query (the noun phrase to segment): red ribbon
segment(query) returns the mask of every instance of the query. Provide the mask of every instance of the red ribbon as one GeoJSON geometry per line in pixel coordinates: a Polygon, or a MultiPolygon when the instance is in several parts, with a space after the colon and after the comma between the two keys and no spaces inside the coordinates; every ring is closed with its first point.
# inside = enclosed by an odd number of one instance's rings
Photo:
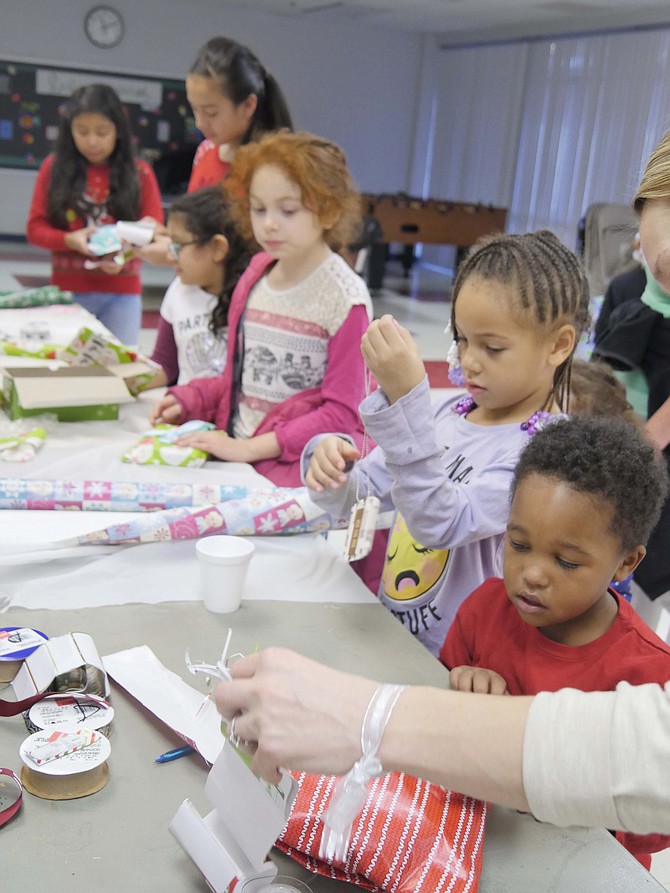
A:
{"type": "Polygon", "coordinates": [[[18,811],[21,805],[22,801],[23,790],[21,782],[14,772],[8,769],[0,767],[0,776],[7,776],[12,779],[16,785],[18,793],[17,799],[6,808],[0,810],[0,827],[6,824],[18,811]]]}
{"type": "Polygon", "coordinates": [[[42,699],[47,695],[54,692],[45,691],[20,701],[12,702],[0,698],[0,717],[8,717],[17,715],[29,709],[33,704],[42,699]]]}

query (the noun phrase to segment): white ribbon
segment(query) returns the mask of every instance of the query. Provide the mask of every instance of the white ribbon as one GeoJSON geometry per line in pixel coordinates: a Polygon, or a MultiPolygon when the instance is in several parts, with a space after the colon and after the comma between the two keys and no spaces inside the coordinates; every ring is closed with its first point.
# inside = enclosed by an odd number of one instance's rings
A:
{"type": "Polygon", "coordinates": [[[364,805],[368,792],[368,786],[371,779],[383,774],[383,768],[377,754],[386,726],[396,703],[405,686],[388,684],[378,686],[371,698],[364,717],[361,733],[361,745],[362,755],[349,772],[338,781],[333,792],[330,804],[323,817],[324,826],[320,847],[320,857],[328,861],[344,861],[348,849],[352,823],[355,817],[364,805]]]}

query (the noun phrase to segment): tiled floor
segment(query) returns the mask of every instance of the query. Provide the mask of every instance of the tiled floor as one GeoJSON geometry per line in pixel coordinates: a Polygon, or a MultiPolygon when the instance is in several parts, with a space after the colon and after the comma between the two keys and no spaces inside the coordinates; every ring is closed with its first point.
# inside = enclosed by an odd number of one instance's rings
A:
{"type": "MultiPolygon", "coordinates": [[[[448,298],[451,280],[448,275],[418,266],[405,279],[402,275],[399,265],[389,263],[383,289],[373,295],[375,317],[389,312],[411,331],[417,341],[423,358],[428,361],[444,361],[448,344],[444,329],[449,319],[450,308],[448,298]]],[[[41,284],[49,279],[48,255],[24,244],[0,241],[0,291],[41,284]]],[[[171,269],[146,266],[142,276],[147,291],[144,303],[146,311],[158,309],[163,291],[171,279],[171,269]]],[[[652,873],[670,892],[670,849],[653,857],[652,873]]],[[[155,335],[154,329],[143,329],[140,340],[140,349],[151,352],[155,335]]],[[[655,615],[648,617],[641,611],[650,624],[655,625],[655,615]]]]}

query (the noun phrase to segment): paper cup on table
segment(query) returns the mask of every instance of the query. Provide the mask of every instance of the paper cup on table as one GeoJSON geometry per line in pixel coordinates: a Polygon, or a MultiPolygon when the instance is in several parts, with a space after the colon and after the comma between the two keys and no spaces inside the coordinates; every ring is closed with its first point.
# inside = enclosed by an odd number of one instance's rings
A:
{"type": "Polygon", "coordinates": [[[205,608],[215,613],[231,613],[239,608],[249,565],[255,546],[243,538],[226,535],[216,535],[197,540],[196,549],[200,570],[200,588],[205,608]]]}

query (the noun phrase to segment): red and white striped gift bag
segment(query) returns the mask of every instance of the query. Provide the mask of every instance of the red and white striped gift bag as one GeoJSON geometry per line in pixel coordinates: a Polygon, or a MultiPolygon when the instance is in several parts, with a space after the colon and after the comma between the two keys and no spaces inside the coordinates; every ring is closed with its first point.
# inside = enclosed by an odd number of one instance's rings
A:
{"type": "Polygon", "coordinates": [[[319,858],[319,847],[324,826],[321,819],[329,803],[337,777],[306,774],[296,774],[300,787],[287,824],[275,845],[310,871],[358,885],[366,890],[393,893],[476,893],[481,873],[485,823],[487,804],[402,773],[393,772],[373,780],[365,804],[353,823],[346,861],[328,863],[319,858]]]}

